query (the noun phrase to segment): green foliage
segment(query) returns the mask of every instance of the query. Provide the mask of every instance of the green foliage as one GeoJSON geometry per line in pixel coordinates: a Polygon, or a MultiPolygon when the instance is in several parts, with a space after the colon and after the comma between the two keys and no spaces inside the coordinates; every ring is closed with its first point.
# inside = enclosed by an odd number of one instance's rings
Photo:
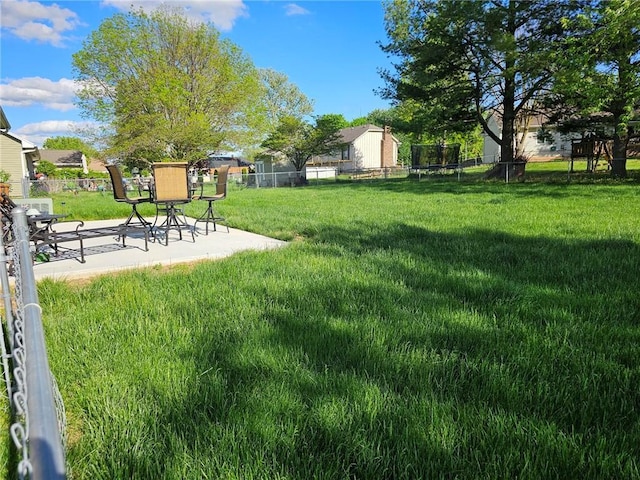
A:
{"type": "Polygon", "coordinates": [[[221,37],[212,26],[191,22],[177,9],[164,8],[147,15],[141,10],[108,18],[85,41],[81,50],[72,56],[77,79],[84,86],[79,93],[79,105],[85,114],[110,125],[107,153],[139,168],[148,162],[157,161],[168,155],[172,160],[195,161],[220,148],[233,147],[252,131],[252,126],[259,123],[262,88],[258,72],[250,61],[236,45],[221,37]]]}
{"type": "Polygon", "coordinates": [[[336,131],[352,125],[345,118],[342,114],[324,114],[318,118],[318,124],[319,128],[324,128],[330,131],[336,131]]]}
{"type": "Polygon", "coordinates": [[[261,69],[259,72],[265,90],[263,95],[264,109],[266,110],[267,130],[270,131],[277,127],[279,120],[284,116],[291,116],[299,118],[303,118],[309,115],[313,112],[313,103],[300,91],[298,87],[291,83],[285,75],[272,69],[261,69]]]}
{"type": "Polygon", "coordinates": [[[551,122],[558,122],[563,130],[580,127],[582,131],[595,132],[602,138],[613,139],[613,162],[612,175],[626,177],[626,144],[633,135],[640,135],[630,127],[630,122],[638,118],[640,109],[640,36],[637,29],[640,24],[640,4],[631,0],[613,0],[605,2],[598,2],[571,23],[565,22],[565,26],[576,32],[567,45],[564,56],[560,58],[562,68],[555,76],[554,90],[545,98],[545,106],[555,109],[551,122]]]}
{"type": "Polygon", "coordinates": [[[97,150],[91,146],[87,144],[81,139],[76,137],[60,136],[52,137],[46,139],[43,144],[43,148],[48,149],[73,150],[81,151],[86,157],[91,158],[98,156],[97,150]]]}
{"type": "Polygon", "coordinates": [[[45,175],[50,178],[55,178],[58,174],[58,169],[52,162],[45,160],[38,161],[37,172],[45,175]]]}
{"type": "Polygon", "coordinates": [[[382,72],[388,86],[382,92],[385,97],[404,103],[412,112],[409,124],[413,132],[426,132],[443,138],[451,132],[470,132],[480,123],[486,133],[500,145],[502,161],[509,162],[516,153],[517,118],[531,114],[537,98],[549,87],[553,71],[557,68],[556,59],[561,55],[568,33],[558,26],[558,19],[575,13],[578,4],[569,0],[557,2],[544,1],[518,2],[514,0],[499,2],[481,1],[469,2],[426,0],[396,0],[385,4],[385,20],[389,43],[382,49],[400,58],[395,73],[382,72]],[[502,126],[501,136],[492,131],[485,120],[489,114],[495,115],[502,126]]]}
{"type": "Polygon", "coordinates": [[[90,174],[85,174],[81,168],[57,168],[55,176],[56,178],[67,179],[90,178],[90,174]]]}
{"type": "Polygon", "coordinates": [[[368,116],[364,117],[359,117],[354,119],[350,122],[348,122],[348,126],[353,127],[362,126],[371,123],[368,116]]]}
{"type": "Polygon", "coordinates": [[[8,172],[4,170],[0,170],[0,181],[1,183],[5,183],[8,182],[11,176],[8,172]]]}

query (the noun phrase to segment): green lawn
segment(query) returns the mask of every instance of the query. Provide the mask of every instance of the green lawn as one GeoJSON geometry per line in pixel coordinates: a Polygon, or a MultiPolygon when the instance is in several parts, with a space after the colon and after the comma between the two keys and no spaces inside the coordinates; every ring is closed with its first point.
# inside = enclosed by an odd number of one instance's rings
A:
{"type": "MultiPolygon", "coordinates": [[[[346,479],[421,478],[640,479],[640,294],[638,276],[640,269],[640,183],[634,171],[626,182],[579,174],[566,182],[566,161],[556,165],[528,166],[528,181],[521,183],[479,182],[471,172],[457,180],[455,176],[331,183],[303,188],[233,189],[218,208],[233,226],[292,241],[289,247],[275,251],[241,253],[225,260],[109,275],[84,283],[43,281],[39,288],[51,365],[65,402],[68,418],[68,464],[73,479],[346,479]]],[[[115,201],[95,193],[56,198],[56,204],[78,219],[114,209],[115,201]]],[[[191,204],[187,213],[198,213],[204,206],[191,204]]]]}

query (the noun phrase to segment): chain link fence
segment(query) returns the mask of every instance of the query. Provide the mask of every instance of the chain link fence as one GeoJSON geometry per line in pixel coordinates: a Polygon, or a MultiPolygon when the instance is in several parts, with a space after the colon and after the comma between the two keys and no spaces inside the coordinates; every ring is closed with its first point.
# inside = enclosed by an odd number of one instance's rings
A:
{"type": "Polygon", "coordinates": [[[50,480],[66,479],[65,448],[66,417],[63,403],[54,378],[49,368],[41,315],[29,238],[29,231],[25,208],[19,207],[12,210],[11,218],[2,218],[2,234],[0,240],[1,263],[0,278],[4,303],[4,316],[2,320],[2,366],[12,418],[10,435],[17,452],[16,474],[19,479],[50,480]],[[12,290],[9,275],[13,276],[14,281],[12,290]]]}
{"type": "MultiPolygon", "coordinates": [[[[273,188],[292,187],[309,184],[314,185],[335,182],[341,179],[357,180],[399,178],[408,176],[410,172],[408,167],[395,167],[362,169],[351,171],[338,172],[337,169],[325,170],[310,169],[306,172],[300,174],[290,171],[280,171],[257,173],[230,173],[228,183],[240,188],[273,188]]],[[[111,180],[107,178],[89,179],[61,179],[47,178],[39,180],[30,181],[24,190],[31,197],[46,197],[56,193],[69,192],[92,191],[101,193],[112,192],[111,180]]],[[[125,187],[132,192],[139,190],[139,186],[147,184],[149,180],[142,177],[129,177],[124,179],[125,187]]],[[[212,178],[204,176],[204,182],[216,183],[212,178]]]]}

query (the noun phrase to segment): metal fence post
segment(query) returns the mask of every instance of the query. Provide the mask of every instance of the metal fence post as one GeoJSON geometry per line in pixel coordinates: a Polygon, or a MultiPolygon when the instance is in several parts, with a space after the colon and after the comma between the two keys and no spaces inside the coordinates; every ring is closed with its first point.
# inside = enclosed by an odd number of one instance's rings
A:
{"type": "Polygon", "coordinates": [[[15,236],[15,247],[20,258],[20,274],[22,281],[22,304],[24,319],[24,332],[28,420],[27,430],[30,462],[34,468],[31,477],[35,480],[60,480],[66,478],[64,450],[58,424],[52,379],[48,362],[41,317],[41,312],[29,246],[28,229],[26,211],[19,207],[12,210],[15,236]]]}
{"type": "MultiPolygon", "coordinates": [[[[10,356],[8,352],[13,350],[13,333],[12,329],[13,321],[13,308],[11,300],[11,294],[8,273],[8,261],[3,236],[0,232],[0,254],[1,258],[0,265],[0,282],[3,297],[5,316],[5,322],[7,330],[6,338],[1,320],[0,323],[0,335],[3,335],[0,339],[2,359],[2,363],[9,402],[11,408],[13,409],[12,382],[11,384],[9,360],[10,356]],[[5,338],[9,341],[9,348],[6,347],[5,338]]],[[[2,232],[4,232],[4,225],[2,225],[2,232]]]]}

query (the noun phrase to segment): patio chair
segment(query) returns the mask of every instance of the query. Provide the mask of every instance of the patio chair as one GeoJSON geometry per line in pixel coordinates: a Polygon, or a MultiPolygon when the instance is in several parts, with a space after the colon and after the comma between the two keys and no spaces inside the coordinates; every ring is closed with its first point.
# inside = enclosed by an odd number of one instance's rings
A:
{"type": "Polygon", "coordinates": [[[116,165],[107,165],[106,167],[110,175],[113,189],[113,193],[115,201],[129,204],[132,208],[131,213],[123,225],[134,225],[138,223],[145,227],[151,227],[151,222],[147,221],[137,210],[137,206],[142,203],[148,203],[153,201],[151,196],[128,197],[122,175],[119,169],[116,165]],[[137,220],[133,220],[135,216],[137,220]]]}
{"type": "Polygon", "coordinates": [[[12,210],[17,206],[12,200],[6,193],[2,192],[0,195],[0,221],[2,225],[2,232],[3,242],[5,246],[10,244],[13,240],[12,229],[12,210]]]}
{"type": "MultiPolygon", "coordinates": [[[[193,196],[194,200],[199,200],[208,202],[208,206],[206,210],[195,222],[194,227],[199,222],[205,222],[205,234],[208,235],[208,224],[213,223],[213,231],[216,231],[216,226],[217,222],[225,222],[225,218],[220,216],[215,215],[213,203],[225,199],[227,194],[227,182],[229,166],[223,166],[218,168],[218,172],[216,184],[216,193],[213,195],[204,195],[204,183],[201,184],[201,191],[200,195],[193,196]]],[[[229,231],[229,227],[225,224],[228,233],[229,231]]]]}
{"type": "Polygon", "coordinates": [[[156,217],[153,228],[154,231],[164,230],[165,244],[168,245],[168,234],[171,229],[176,229],[179,234],[179,238],[182,239],[182,229],[190,230],[194,243],[195,239],[194,227],[189,225],[184,214],[183,206],[191,201],[191,190],[189,185],[188,166],[187,162],[160,162],[152,165],[154,179],[153,192],[153,200],[157,208],[156,217]],[[160,212],[167,217],[160,225],[156,226],[160,212]]]}

